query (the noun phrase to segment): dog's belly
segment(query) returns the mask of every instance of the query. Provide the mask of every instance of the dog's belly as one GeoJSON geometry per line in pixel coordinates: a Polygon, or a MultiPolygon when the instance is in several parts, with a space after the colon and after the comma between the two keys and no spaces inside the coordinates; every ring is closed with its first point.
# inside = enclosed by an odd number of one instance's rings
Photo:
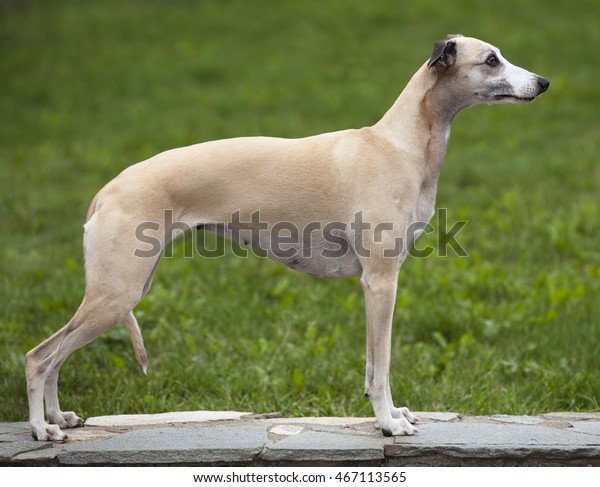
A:
{"type": "Polygon", "coordinates": [[[244,247],[249,247],[257,254],[271,259],[297,271],[324,278],[340,278],[361,275],[362,267],[353,247],[345,236],[334,229],[322,231],[313,230],[309,227],[300,232],[293,227],[289,228],[270,226],[260,231],[256,229],[241,230],[232,225],[216,224],[201,224],[196,227],[202,229],[216,233],[244,247]]]}
{"type": "Polygon", "coordinates": [[[342,252],[338,250],[332,251],[330,256],[327,252],[322,253],[313,249],[312,252],[307,252],[306,249],[299,249],[289,257],[281,256],[272,251],[268,252],[268,257],[281,263],[295,270],[315,276],[326,278],[342,278],[360,275],[362,271],[362,267],[354,251],[350,249],[346,252],[342,252]]]}
{"type": "Polygon", "coordinates": [[[266,249],[266,256],[298,271],[320,277],[335,278],[348,277],[361,274],[362,269],[359,260],[351,244],[343,231],[326,226],[317,229],[305,228],[300,232],[296,233],[292,228],[268,232],[259,240],[261,249],[266,249]]]}

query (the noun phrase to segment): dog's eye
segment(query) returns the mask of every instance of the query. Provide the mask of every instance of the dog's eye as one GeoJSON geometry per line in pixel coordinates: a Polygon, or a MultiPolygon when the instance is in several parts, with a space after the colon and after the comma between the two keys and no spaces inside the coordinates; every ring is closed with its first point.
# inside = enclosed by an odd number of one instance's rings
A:
{"type": "Polygon", "coordinates": [[[487,64],[492,67],[496,67],[499,63],[499,59],[498,58],[495,54],[491,54],[486,60],[486,64],[487,64]]]}

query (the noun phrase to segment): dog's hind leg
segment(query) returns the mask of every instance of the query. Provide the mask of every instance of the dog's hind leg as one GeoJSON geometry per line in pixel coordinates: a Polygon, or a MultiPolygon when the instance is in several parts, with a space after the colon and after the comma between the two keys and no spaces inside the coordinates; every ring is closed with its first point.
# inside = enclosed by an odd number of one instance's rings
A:
{"type": "Polygon", "coordinates": [[[57,381],[60,367],[72,352],[91,342],[118,322],[124,320],[133,341],[140,366],[145,367],[145,353],[137,324],[131,312],[147,290],[149,280],[159,258],[138,257],[134,254],[136,243],[131,233],[125,232],[121,225],[111,218],[112,224],[103,229],[101,217],[86,228],[85,246],[86,264],[86,294],[79,308],[71,320],[60,330],[28,353],[26,357],[26,374],[30,424],[35,439],[63,441],[66,437],[61,428],[82,426],[82,420],[74,413],[61,411],[59,406],[57,381]],[[49,422],[53,424],[46,423],[44,417],[44,399],[45,398],[49,422]]]}
{"type": "Polygon", "coordinates": [[[85,297],[77,312],[66,326],[28,353],[26,357],[26,367],[27,389],[29,405],[29,418],[33,437],[39,440],[64,440],[67,436],[59,429],[80,426],[83,421],[72,412],[64,413],[60,410],[57,393],[57,383],[59,370],[61,366],[71,353],[89,343],[106,331],[122,318],[122,311],[118,312],[119,307],[110,308],[116,304],[109,299],[91,300],[85,297]],[[44,414],[43,405],[45,395],[49,422],[55,424],[47,424],[44,420],[44,414]]]}
{"type": "MultiPolygon", "coordinates": [[[[57,361],[45,380],[44,396],[46,407],[46,413],[50,424],[58,425],[60,429],[74,428],[83,426],[83,419],[79,417],[72,411],[67,412],[63,412],[60,408],[58,397],[58,377],[60,369],[67,357],[66,355],[63,360],[57,361]]],[[[140,330],[132,311],[122,319],[132,339],[136,358],[143,372],[147,373],[147,358],[140,330]]]]}
{"type": "Polygon", "coordinates": [[[84,421],[72,411],[66,412],[61,411],[58,399],[58,376],[62,362],[55,365],[46,379],[44,390],[44,398],[46,406],[46,411],[49,424],[57,425],[60,429],[74,428],[83,426],[84,421]]]}

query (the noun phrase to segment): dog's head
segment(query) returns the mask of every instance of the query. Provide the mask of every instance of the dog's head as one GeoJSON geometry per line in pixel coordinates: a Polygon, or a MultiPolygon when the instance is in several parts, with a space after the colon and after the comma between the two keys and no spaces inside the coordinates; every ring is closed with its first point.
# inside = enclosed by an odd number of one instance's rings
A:
{"type": "Polygon", "coordinates": [[[550,83],[546,79],[514,65],[507,61],[501,54],[499,49],[489,44],[474,38],[465,37],[458,35],[449,35],[446,39],[435,43],[433,52],[427,64],[429,70],[435,70],[440,80],[452,91],[452,95],[462,98],[466,106],[482,103],[488,104],[509,103],[526,103],[533,100],[548,89],[550,83]]]}

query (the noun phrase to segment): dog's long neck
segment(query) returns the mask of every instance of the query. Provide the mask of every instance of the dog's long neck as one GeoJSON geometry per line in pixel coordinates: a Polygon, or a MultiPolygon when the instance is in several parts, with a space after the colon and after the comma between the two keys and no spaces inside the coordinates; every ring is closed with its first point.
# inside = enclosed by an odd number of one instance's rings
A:
{"type": "Polygon", "coordinates": [[[437,74],[425,65],[417,71],[393,105],[378,123],[373,127],[397,149],[399,158],[408,153],[413,161],[418,161],[418,167],[414,168],[421,173],[424,181],[429,180],[436,183],[444,159],[449,138],[451,122],[460,108],[452,98],[446,95],[438,82],[437,74]]]}

